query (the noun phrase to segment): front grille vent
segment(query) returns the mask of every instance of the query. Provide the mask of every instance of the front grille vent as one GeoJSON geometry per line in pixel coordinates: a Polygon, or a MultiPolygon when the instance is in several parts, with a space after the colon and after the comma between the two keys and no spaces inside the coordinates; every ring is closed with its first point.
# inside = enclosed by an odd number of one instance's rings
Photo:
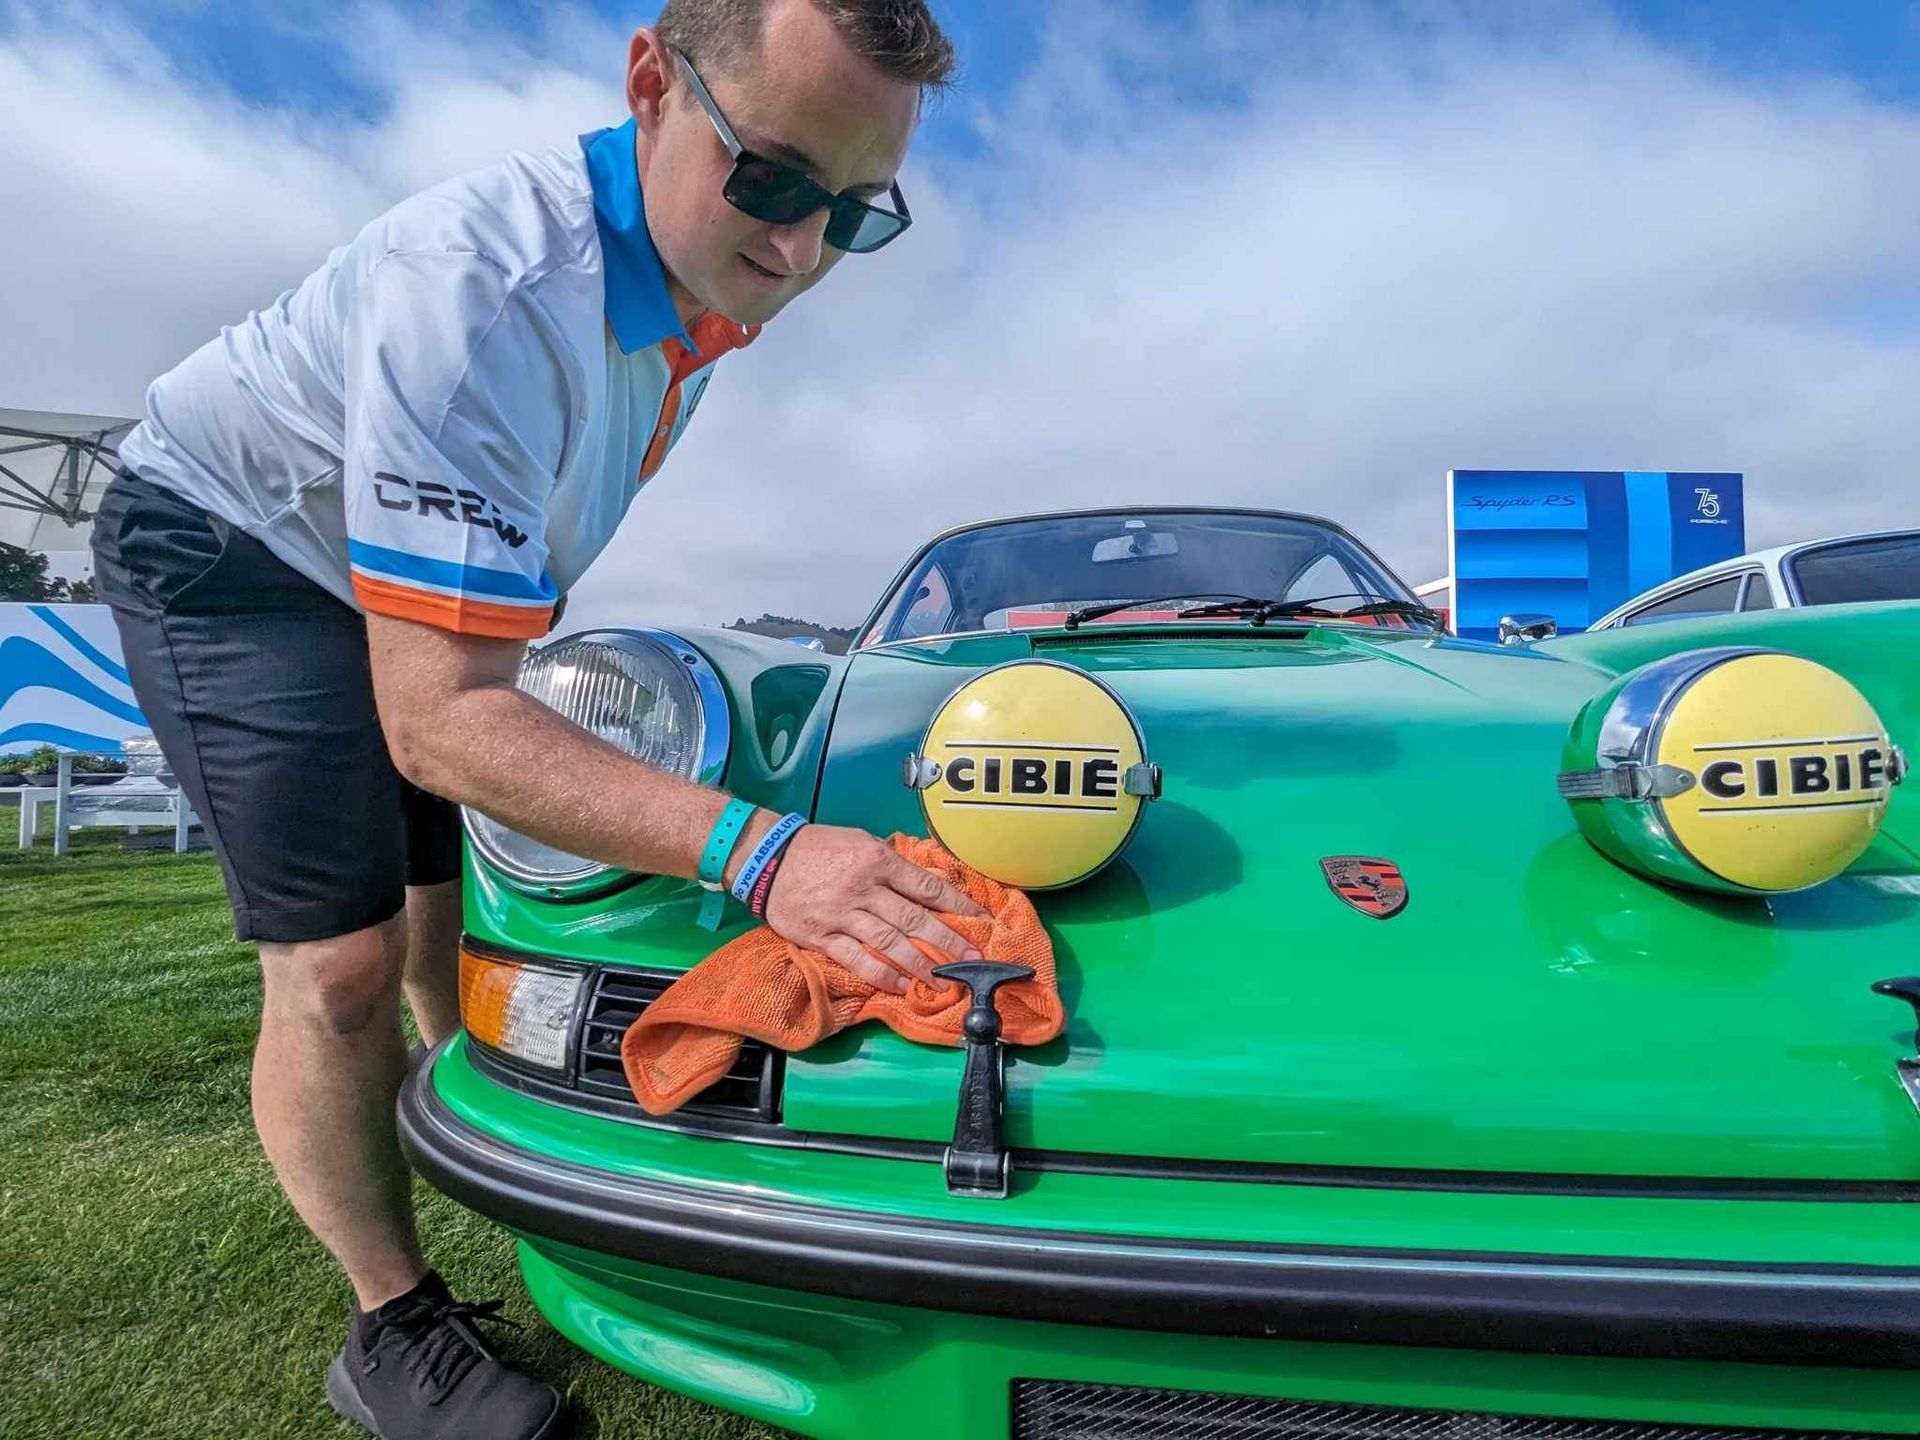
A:
{"type": "MultiPolygon", "coordinates": [[[[630,1107],[635,1114],[642,1114],[621,1065],[620,1046],[627,1029],[676,977],[614,968],[602,968],[596,977],[582,1018],[578,1049],[577,1090],[630,1107]]],[[[768,1122],[779,1120],[779,1053],[758,1042],[748,1040],[728,1073],[681,1108],[695,1114],[768,1122]]]]}
{"type": "Polygon", "coordinates": [[[1012,1440],[1881,1440],[1860,1432],[1751,1429],[1342,1405],[1193,1392],[1016,1379],[1012,1399],[1012,1440]]]}

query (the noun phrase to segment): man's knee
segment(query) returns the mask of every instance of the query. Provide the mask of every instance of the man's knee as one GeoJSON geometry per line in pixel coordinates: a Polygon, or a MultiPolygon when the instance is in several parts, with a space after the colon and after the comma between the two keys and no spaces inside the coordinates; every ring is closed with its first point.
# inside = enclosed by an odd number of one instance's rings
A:
{"type": "Polygon", "coordinates": [[[310,1026],[331,1034],[352,1035],[396,1014],[407,945],[404,919],[397,917],[378,926],[321,941],[261,945],[266,1007],[279,1019],[310,1026]]]}

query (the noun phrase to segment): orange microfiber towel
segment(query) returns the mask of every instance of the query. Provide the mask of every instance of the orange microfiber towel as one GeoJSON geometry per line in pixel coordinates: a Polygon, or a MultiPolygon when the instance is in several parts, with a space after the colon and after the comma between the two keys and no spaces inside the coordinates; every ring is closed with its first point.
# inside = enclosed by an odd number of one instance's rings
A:
{"type": "MultiPolygon", "coordinates": [[[[914,982],[906,995],[879,990],[822,953],[803,949],[762,926],[725,944],[668,988],[629,1029],[621,1045],[624,1071],[641,1106],[655,1116],[670,1112],[725,1075],[746,1037],[786,1050],[802,1050],[855,1023],[877,1018],[910,1040],[952,1046],[962,1044],[962,1020],[971,1003],[968,988],[956,982],[914,982]]],[[[894,834],[889,843],[903,857],[946,878],[990,912],[986,919],[943,914],[940,919],[990,960],[1031,967],[1035,978],[1004,984],[995,994],[1005,1042],[1023,1045],[1039,1044],[1059,1034],[1064,1022],[1050,941],[1027,895],[979,874],[931,841],[894,834]]]]}

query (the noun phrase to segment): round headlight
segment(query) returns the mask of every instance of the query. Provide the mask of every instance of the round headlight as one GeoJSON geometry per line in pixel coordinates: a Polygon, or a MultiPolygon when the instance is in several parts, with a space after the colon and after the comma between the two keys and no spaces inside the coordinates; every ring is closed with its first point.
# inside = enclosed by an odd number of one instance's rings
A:
{"type": "MultiPolygon", "coordinates": [[[[516,679],[519,689],[631,756],[700,783],[718,783],[724,770],[730,735],[725,693],[710,665],[692,646],[669,632],[653,630],[608,630],[570,636],[528,653],[516,679]]],[[[487,863],[517,884],[558,898],[597,893],[623,879],[623,873],[527,837],[468,807],[463,813],[467,836],[487,863]]]]}

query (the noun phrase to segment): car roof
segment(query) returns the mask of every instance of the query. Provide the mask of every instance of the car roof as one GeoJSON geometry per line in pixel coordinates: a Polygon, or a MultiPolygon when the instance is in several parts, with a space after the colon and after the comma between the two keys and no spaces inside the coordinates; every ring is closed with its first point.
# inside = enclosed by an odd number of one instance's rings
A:
{"type": "Polygon", "coordinates": [[[1758,568],[1776,573],[1787,558],[1806,551],[1833,545],[1878,539],[1920,536],[1920,529],[1901,528],[1869,532],[1858,532],[1789,543],[1750,552],[1689,571],[1637,594],[1593,622],[1589,629],[1603,628],[1615,622],[1628,611],[1635,610],[1663,595],[1684,590],[1724,575],[1758,568]]]}

